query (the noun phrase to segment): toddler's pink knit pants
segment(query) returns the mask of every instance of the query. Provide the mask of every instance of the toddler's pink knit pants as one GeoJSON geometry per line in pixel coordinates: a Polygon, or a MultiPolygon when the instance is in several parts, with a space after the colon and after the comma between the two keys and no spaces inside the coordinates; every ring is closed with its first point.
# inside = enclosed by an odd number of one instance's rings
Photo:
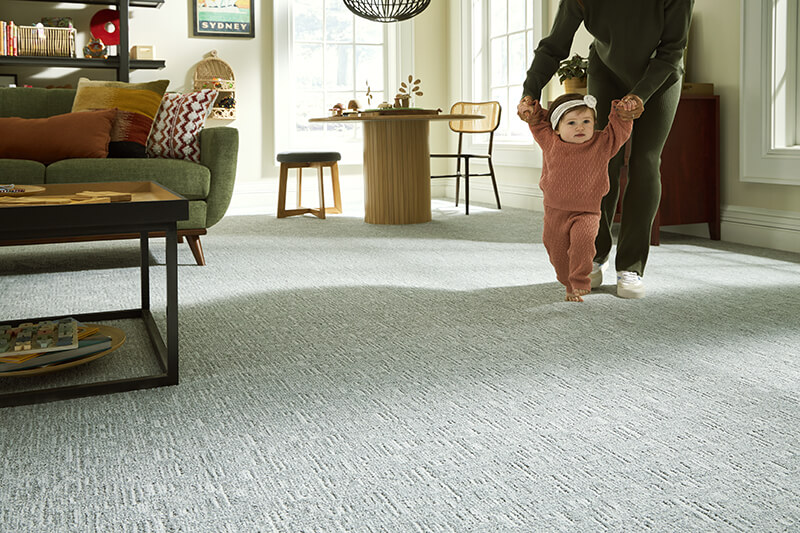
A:
{"type": "Polygon", "coordinates": [[[591,290],[589,277],[595,252],[595,239],[599,228],[600,213],[581,212],[567,211],[545,206],[544,219],[543,241],[551,262],[555,269],[558,281],[563,284],[570,293],[577,289],[591,290]]]}

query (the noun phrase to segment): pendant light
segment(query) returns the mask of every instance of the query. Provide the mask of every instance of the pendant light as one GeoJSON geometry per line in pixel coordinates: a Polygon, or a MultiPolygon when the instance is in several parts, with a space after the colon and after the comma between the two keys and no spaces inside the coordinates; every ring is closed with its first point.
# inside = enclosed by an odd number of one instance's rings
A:
{"type": "Polygon", "coordinates": [[[346,7],[357,16],[373,21],[386,23],[402,21],[409,19],[419,14],[427,8],[431,0],[343,0],[346,7]]]}

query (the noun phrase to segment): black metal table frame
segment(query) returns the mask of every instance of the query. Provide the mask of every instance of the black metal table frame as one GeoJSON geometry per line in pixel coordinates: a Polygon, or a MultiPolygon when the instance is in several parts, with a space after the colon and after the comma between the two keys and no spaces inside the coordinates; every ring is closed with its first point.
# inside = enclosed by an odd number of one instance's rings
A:
{"type": "MultiPolygon", "coordinates": [[[[16,406],[157,387],[178,384],[179,379],[178,336],[177,242],[177,220],[146,223],[126,223],[113,226],[70,228],[47,228],[46,233],[41,230],[14,230],[13,239],[50,237],[83,236],[118,233],[139,233],[141,257],[141,308],[68,315],[79,321],[88,323],[106,320],[141,318],[144,322],[160,368],[159,373],[149,375],[49,388],[0,393],[0,407],[16,406]],[[149,247],[149,232],[164,232],[166,239],[166,344],[150,310],[149,247]]],[[[15,323],[43,321],[66,316],[65,315],[14,320],[15,323]]],[[[11,239],[11,233],[0,228],[0,240],[11,239]]],[[[1,321],[10,324],[10,319],[1,321]]]]}

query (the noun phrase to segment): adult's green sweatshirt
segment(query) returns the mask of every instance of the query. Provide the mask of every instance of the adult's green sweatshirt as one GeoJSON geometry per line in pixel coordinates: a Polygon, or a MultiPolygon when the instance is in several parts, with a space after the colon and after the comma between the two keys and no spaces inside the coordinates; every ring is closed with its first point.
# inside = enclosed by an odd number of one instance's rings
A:
{"type": "Polygon", "coordinates": [[[639,96],[645,102],[670,77],[680,77],[683,73],[682,58],[688,35],[694,0],[583,0],[583,8],[577,0],[561,0],[550,34],[541,40],[535,51],[534,58],[523,86],[523,95],[539,99],[543,88],[557,71],[560,61],[568,56],[576,30],[582,22],[594,39],[590,56],[590,74],[592,68],[591,61],[598,59],[619,78],[629,92],[639,96]]]}

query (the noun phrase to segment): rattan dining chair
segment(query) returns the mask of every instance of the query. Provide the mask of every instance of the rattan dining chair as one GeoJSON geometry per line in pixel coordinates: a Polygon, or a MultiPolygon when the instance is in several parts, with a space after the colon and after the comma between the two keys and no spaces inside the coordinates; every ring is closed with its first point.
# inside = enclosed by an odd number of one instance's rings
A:
{"type": "Polygon", "coordinates": [[[469,215],[469,178],[479,176],[490,176],[491,178],[498,209],[501,209],[500,201],[492,159],[493,139],[494,133],[499,125],[501,113],[501,104],[495,100],[487,102],[457,102],[451,107],[450,114],[475,114],[484,115],[484,119],[460,120],[453,120],[449,122],[450,129],[458,134],[458,151],[454,154],[431,154],[430,158],[456,158],[456,174],[431,175],[431,179],[456,177],[455,205],[458,207],[461,177],[465,180],[465,213],[469,215]],[[477,154],[463,152],[463,142],[465,134],[483,134],[489,133],[488,149],[486,153],[477,154]],[[488,163],[489,172],[475,173],[470,171],[470,163],[471,159],[483,159],[488,163]],[[462,173],[462,160],[464,169],[462,173]]]}

